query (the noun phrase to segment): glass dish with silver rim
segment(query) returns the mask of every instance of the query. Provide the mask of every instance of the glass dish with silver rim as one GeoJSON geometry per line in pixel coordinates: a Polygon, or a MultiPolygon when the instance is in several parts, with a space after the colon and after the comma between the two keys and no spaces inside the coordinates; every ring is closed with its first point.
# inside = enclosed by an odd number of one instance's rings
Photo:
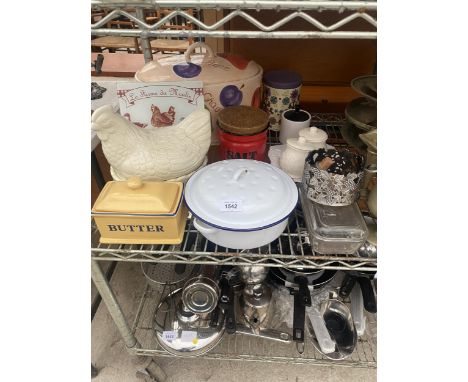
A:
{"type": "Polygon", "coordinates": [[[299,187],[299,193],[305,221],[309,233],[313,251],[322,254],[354,254],[366,241],[368,234],[368,230],[362,215],[356,203],[348,206],[328,206],[315,203],[308,199],[304,193],[302,187],[299,187]]]}

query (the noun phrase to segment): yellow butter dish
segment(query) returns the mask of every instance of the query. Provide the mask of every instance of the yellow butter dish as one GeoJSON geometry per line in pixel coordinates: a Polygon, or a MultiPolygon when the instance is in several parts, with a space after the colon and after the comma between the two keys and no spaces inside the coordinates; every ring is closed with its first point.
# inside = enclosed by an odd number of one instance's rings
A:
{"type": "Polygon", "coordinates": [[[184,187],[182,182],[161,182],[147,181],[143,182],[137,177],[133,177],[126,181],[113,181],[106,183],[92,209],[92,214],[101,235],[100,243],[135,244],[177,244],[182,243],[188,211],[183,200],[183,191],[184,187]]]}

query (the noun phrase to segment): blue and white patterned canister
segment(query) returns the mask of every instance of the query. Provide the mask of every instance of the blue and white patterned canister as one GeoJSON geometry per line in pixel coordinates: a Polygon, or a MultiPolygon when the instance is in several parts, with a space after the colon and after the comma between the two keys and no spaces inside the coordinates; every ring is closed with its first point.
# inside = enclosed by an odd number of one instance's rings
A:
{"type": "Polygon", "coordinates": [[[297,72],[289,70],[273,70],[265,73],[263,77],[263,90],[262,109],[269,113],[269,125],[271,130],[278,131],[280,130],[281,118],[282,113],[288,109],[294,109],[299,102],[301,85],[302,85],[302,78],[297,72]]]}

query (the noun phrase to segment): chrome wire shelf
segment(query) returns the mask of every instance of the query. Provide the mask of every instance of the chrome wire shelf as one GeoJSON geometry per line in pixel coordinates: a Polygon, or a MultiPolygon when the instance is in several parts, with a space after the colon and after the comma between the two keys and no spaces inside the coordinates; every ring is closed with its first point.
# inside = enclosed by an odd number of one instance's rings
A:
{"type": "Polygon", "coordinates": [[[93,36],[103,36],[107,35],[148,38],[153,37],[191,37],[195,38],[204,37],[231,38],[297,38],[354,39],[377,39],[377,1],[324,1],[304,0],[300,1],[256,0],[218,0],[206,1],[194,0],[190,1],[176,0],[150,0],[137,2],[125,1],[91,0],[92,9],[113,8],[112,12],[91,26],[93,36]],[[263,10],[280,11],[290,11],[282,18],[270,25],[263,24],[254,14],[263,10]],[[223,17],[209,26],[203,20],[203,16],[195,17],[187,9],[224,11],[223,17]],[[147,24],[141,16],[142,9],[168,9],[173,10],[153,24],[147,24]],[[106,23],[122,16],[136,23],[137,29],[119,29],[105,28],[106,23]],[[161,27],[177,18],[182,18],[194,25],[195,30],[168,30],[161,27]],[[237,16],[245,20],[256,30],[229,30],[229,22],[237,16]],[[332,11],[341,17],[327,26],[318,17],[325,11],[332,11]],[[286,30],[288,25],[294,25],[298,19],[304,20],[312,30],[295,31],[286,30]],[[364,31],[362,27],[355,28],[354,20],[362,20],[368,28],[364,31]],[[130,13],[126,8],[137,9],[137,14],[130,13]]]}
{"type": "MultiPolygon", "coordinates": [[[[366,333],[359,338],[355,351],[348,359],[341,361],[332,361],[326,358],[315,349],[306,335],[305,351],[302,355],[298,353],[294,342],[284,343],[238,334],[232,335],[225,334],[220,343],[213,349],[200,357],[209,359],[226,360],[258,361],[265,362],[303,364],[330,365],[348,367],[376,368],[377,351],[376,338],[376,315],[366,314],[366,333]]],[[[147,285],[140,298],[139,306],[133,323],[132,330],[140,345],[135,351],[137,355],[174,357],[159,346],[156,340],[152,325],[155,310],[164,292],[153,289],[147,285]]],[[[292,331],[286,327],[280,328],[288,333],[292,331]]],[[[187,358],[191,356],[183,356],[187,358]]]]}
{"type": "Polygon", "coordinates": [[[296,269],[305,267],[335,270],[348,270],[377,271],[377,259],[359,257],[351,255],[321,255],[313,253],[310,249],[308,232],[302,219],[300,211],[298,207],[291,216],[287,227],[279,239],[263,247],[247,251],[234,250],[218,246],[205,239],[193,226],[193,217],[188,217],[183,242],[178,245],[127,245],[105,244],[99,243],[99,233],[96,226],[92,222],[92,256],[93,260],[140,262],[173,263],[217,265],[260,265],[268,267],[285,267],[296,269]]]}

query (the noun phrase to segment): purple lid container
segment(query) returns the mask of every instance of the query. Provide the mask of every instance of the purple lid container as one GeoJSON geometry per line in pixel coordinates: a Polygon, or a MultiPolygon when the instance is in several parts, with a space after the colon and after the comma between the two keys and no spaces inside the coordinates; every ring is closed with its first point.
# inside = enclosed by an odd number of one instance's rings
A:
{"type": "Polygon", "coordinates": [[[263,77],[263,82],[268,86],[273,88],[282,89],[291,89],[299,87],[302,83],[302,79],[300,75],[296,72],[291,70],[273,70],[265,73],[263,77]]]}

